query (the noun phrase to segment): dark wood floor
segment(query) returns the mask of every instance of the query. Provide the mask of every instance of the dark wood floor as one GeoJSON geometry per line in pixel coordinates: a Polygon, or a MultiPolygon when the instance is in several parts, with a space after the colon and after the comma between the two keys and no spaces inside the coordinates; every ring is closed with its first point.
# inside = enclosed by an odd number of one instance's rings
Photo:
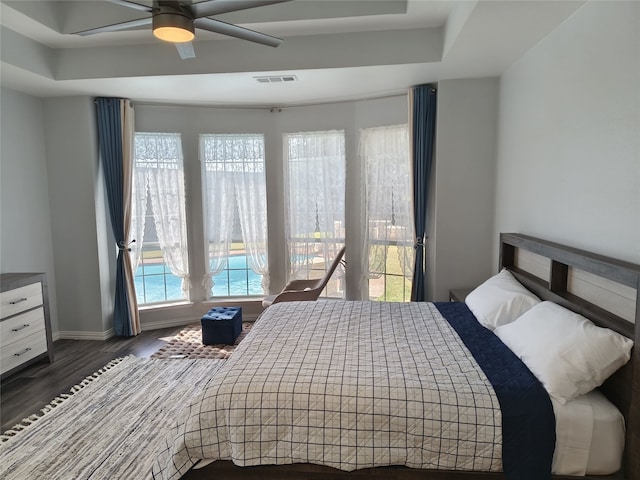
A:
{"type": "Polygon", "coordinates": [[[2,380],[0,387],[0,405],[1,431],[4,432],[31,414],[37,413],[54,398],[62,393],[68,393],[70,389],[113,359],[131,354],[140,357],[148,357],[166,343],[162,338],[167,337],[178,331],[178,326],[164,329],[146,331],[135,337],[127,338],[114,337],[106,341],[82,340],[61,340],[54,342],[54,362],[51,364],[46,361],[36,363],[2,380]]]}

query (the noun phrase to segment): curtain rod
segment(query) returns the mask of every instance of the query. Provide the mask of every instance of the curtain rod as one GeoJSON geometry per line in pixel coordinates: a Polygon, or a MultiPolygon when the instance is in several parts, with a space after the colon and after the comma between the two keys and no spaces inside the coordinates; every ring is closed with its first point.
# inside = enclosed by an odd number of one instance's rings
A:
{"type": "Polygon", "coordinates": [[[347,103],[370,100],[380,100],[389,98],[402,97],[406,96],[406,93],[396,93],[380,96],[358,98],[360,99],[326,102],[313,102],[301,104],[289,105],[207,105],[203,105],[184,103],[160,103],[144,101],[139,101],[131,100],[135,105],[165,107],[183,107],[206,108],[246,109],[251,110],[268,110],[273,112],[288,109],[303,107],[329,105],[333,105],[343,103],[347,103]]]}

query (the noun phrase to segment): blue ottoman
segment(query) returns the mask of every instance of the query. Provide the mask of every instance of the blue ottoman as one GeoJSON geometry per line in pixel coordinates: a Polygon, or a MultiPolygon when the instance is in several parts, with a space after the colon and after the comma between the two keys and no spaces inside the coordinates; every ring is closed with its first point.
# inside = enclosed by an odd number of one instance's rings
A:
{"type": "Polygon", "coordinates": [[[215,307],[210,310],[201,318],[202,334],[202,340],[203,344],[208,345],[221,344],[232,345],[240,334],[242,330],[242,311],[241,307],[215,307]]]}

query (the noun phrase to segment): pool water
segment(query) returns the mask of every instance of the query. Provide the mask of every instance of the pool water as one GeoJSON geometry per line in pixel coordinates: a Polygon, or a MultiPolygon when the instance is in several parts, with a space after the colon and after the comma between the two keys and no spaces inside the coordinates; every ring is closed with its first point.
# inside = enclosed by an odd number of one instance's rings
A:
{"type": "MultiPolygon", "coordinates": [[[[139,304],[149,304],[183,300],[184,298],[181,287],[181,280],[172,274],[169,268],[164,264],[145,264],[144,269],[144,282],[143,278],[143,269],[140,265],[136,272],[135,279],[136,296],[139,304]]],[[[211,297],[230,296],[264,295],[261,283],[263,277],[247,268],[246,255],[236,255],[230,257],[226,268],[213,277],[214,285],[211,293],[211,297]]]]}

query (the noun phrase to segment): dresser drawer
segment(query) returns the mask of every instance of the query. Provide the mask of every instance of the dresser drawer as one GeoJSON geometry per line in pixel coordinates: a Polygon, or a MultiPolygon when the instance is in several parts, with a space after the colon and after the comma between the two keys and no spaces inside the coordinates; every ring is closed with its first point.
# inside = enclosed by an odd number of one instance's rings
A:
{"type": "Polygon", "coordinates": [[[0,293],[0,318],[5,318],[33,308],[43,304],[42,285],[40,282],[34,283],[6,291],[0,293]]]}
{"type": "Polygon", "coordinates": [[[47,341],[45,331],[43,330],[40,332],[34,333],[10,344],[2,347],[0,351],[0,374],[4,373],[14,368],[35,357],[47,352],[47,341]]]}
{"type": "Polygon", "coordinates": [[[53,362],[53,345],[48,300],[48,291],[46,274],[37,272],[5,272],[0,275],[0,378],[4,378],[42,359],[53,362]]]}
{"type": "Polygon", "coordinates": [[[10,344],[36,333],[41,332],[45,337],[45,319],[43,306],[36,309],[20,314],[0,322],[0,343],[3,349],[10,344]]]}

